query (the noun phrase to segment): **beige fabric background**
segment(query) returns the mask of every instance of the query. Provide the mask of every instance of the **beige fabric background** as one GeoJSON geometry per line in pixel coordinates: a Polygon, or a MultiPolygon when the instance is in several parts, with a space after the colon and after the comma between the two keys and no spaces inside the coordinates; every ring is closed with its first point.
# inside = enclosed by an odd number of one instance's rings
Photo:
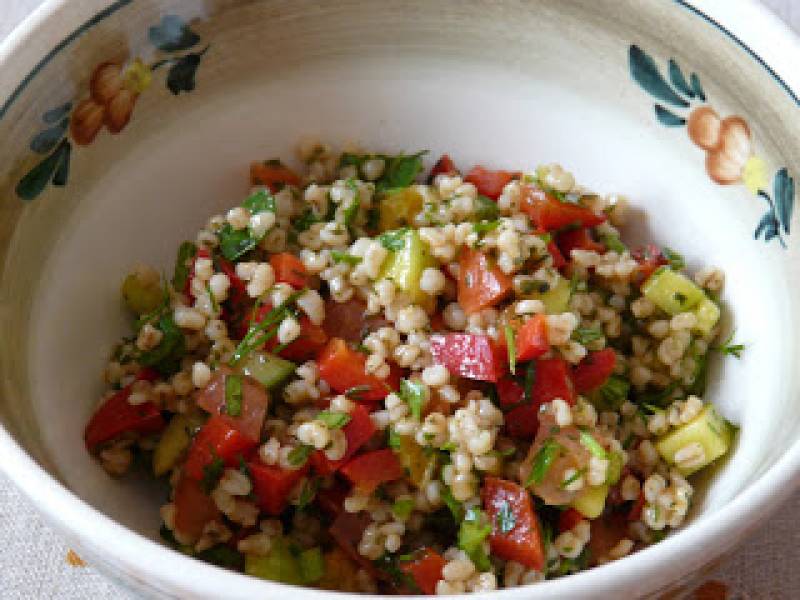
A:
{"type": "MultiPolygon", "coordinates": [[[[131,596],[104,579],[90,565],[85,567],[71,566],[67,560],[68,547],[41,519],[31,506],[0,472],[0,600],[66,599],[107,600],[134,600],[131,596]]],[[[764,522],[762,528],[751,540],[723,565],[713,577],[726,583],[729,590],[729,600],[800,598],[800,492],[776,516],[764,522]]],[[[0,0],[0,41],[20,21],[40,4],[42,0],[0,0]]],[[[763,1],[800,32],[800,0],[765,0],[763,1]]],[[[735,2],[739,0],[718,0],[722,2],[735,2]]]]}

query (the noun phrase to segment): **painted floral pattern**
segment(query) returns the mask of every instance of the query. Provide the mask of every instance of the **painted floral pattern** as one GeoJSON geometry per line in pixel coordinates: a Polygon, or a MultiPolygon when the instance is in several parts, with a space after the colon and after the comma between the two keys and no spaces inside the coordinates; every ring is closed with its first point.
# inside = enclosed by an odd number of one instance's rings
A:
{"type": "Polygon", "coordinates": [[[635,44],[629,48],[629,65],[631,76],[641,87],[658,101],[654,106],[656,120],[668,127],[685,127],[690,140],[705,153],[705,169],[711,180],[720,185],[742,184],[754,195],[764,200],[767,205],[766,211],[754,230],[754,237],[766,241],[776,239],[785,247],[785,236],[789,235],[795,195],[794,181],[786,168],[779,168],[774,175],[770,195],[768,169],[765,161],[754,152],[751,130],[746,120],[737,114],[722,118],[708,102],[705,91],[697,74],[692,72],[688,79],[674,58],[668,61],[666,79],[653,59],[635,44]]]}
{"type": "Polygon", "coordinates": [[[148,30],[148,39],[158,52],[159,58],[150,64],[137,57],[124,63],[105,61],[94,67],[90,78],[88,96],[75,103],[71,101],[49,110],[42,116],[43,128],[30,142],[30,150],[44,157],[18,182],[16,193],[23,200],[30,201],[39,196],[49,184],[59,187],[67,185],[73,146],[89,146],[105,128],[113,136],[123,131],[130,121],[138,98],[150,88],[155,73],[163,68],[167,69],[165,85],[174,96],[195,89],[196,72],[209,46],[197,51],[192,50],[202,39],[178,16],[168,15],[148,30]]]}

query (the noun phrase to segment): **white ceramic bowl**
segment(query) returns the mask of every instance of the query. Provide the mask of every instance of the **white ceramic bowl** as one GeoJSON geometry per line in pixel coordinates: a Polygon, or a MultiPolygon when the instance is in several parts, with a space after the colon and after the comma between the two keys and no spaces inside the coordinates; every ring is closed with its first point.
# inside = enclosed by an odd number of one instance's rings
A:
{"type": "MultiPolygon", "coordinates": [[[[629,237],[656,240],[684,251],[693,266],[713,263],[727,270],[726,319],[748,346],[742,358],[715,362],[709,396],[742,430],[733,454],[700,488],[689,525],[661,543],[618,562],[570,577],[486,596],[509,598],[636,597],[681,588],[746,536],[796,487],[800,470],[800,417],[797,338],[800,331],[800,245],[790,225],[794,192],[789,183],[800,171],[800,46],[783,25],[753,2],[594,0],[524,2],[392,0],[381,2],[289,0],[240,1],[220,0],[49,0],[0,47],[0,254],[2,258],[0,348],[0,466],[89,562],[124,584],[157,597],[251,599],[290,594],[287,587],[220,570],[173,552],[157,542],[159,496],[143,481],[111,481],[83,449],[81,430],[102,387],[98,376],[112,342],[126,329],[117,294],[121,274],[138,259],[169,268],[177,242],[198,229],[207,215],[237,202],[246,189],[246,167],[251,159],[287,155],[298,137],[312,133],[335,143],[353,139],[373,149],[449,151],[459,162],[524,167],[559,161],[595,190],[623,192],[647,214],[629,227],[629,237]],[[134,92],[109,88],[90,76],[106,61],[128,65],[134,92]],[[707,107],[726,117],[722,141],[707,107]]],[[[330,598],[329,592],[292,590],[304,598],[330,598]]]]}

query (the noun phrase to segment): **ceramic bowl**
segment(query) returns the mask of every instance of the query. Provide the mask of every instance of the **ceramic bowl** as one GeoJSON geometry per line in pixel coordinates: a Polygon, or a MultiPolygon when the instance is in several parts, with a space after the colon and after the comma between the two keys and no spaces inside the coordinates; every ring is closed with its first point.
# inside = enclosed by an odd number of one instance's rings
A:
{"type": "MultiPolygon", "coordinates": [[[[689,524],[661,543],[625,559],[574,576],[486,595],[493,598],[636,597],[679,590],[750,533],[800,482],[800,382],[797,368],[800,313],[800,223],[793,217],[794,183],[800,171],[800,45],[783,25],[754,2],[598,0],[553,1],[411,0],[317,2],[313,0],[49,0],[0,47],[0,321],[0,449],[1,467],[88,561],[121,583],[150,596],[184,598],[250,598],[288,595],[287,587],[220,570],[176,553],[158,543],[158,507],[164,495],[143,481],[109,479],[84,450],[81,431],[103,387],[99,376],[111,345],[127,328],[118,293],[121,276],[137,260],[171,269],[176,245],[203,225],[206,216],[237,203],[246,191],[246,169],[252,159],[289,155],[297,139],[312,134],[336,144],[351,140],[384,152],[428,148],[432,158],[447,150],[459,163],[527,168],[543,162],[561,162],[590,188],[628,195],[638,214],[624,234],[630,239],[650,239],[683,251],[692,267],[711,263],[726,269],[725,320],[747,346],[741,360],[715,358],[708,395],[742,429],[731,457],[699,486],[689,524]]],[[[330,592],[293,590],[304,598],[331,598],[330,592]]]]}

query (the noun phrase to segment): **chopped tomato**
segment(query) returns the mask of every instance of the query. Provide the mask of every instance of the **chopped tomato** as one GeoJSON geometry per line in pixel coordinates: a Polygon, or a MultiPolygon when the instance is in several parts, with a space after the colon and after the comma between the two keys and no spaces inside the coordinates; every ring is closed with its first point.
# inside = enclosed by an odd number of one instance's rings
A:
{"type": "Polygon", "coordinates": [[[510,408],[515,407],[524,401],[524,388],[520,385],[510,376],[506,376],[499,380],[496,385],[500,406],[503,408],[510,408]]]}
{"type": "MultiPolygon", "coordinates": [[[[323,328],[313,323],[307,316],[303,315],[298,320],[300,327],[300,334],[294,341],[279,350],[278,355],[289,360],[298,361],[303,361],[315,358],[320,350],[324,347],[329,337],[323,328]]],[[[253,321],[261,323],[273,309],[272,304],[266,303],[259,307],[255,314],[247,316],[245,332],[253,321]]],[[[265,343],[264,348],[271,351],[278,345],[278,340],[274,337],[265,343]]]]}
{"type": "Polygon", "coordinates": [[[291,253],[280,253],[270,256],[269,262],[273,269],[274,273],[275,281],[279,283],[286,283],[297,289],[304,288],[307,284],[307,276],[305,268],[301,260],[291,253]]]}
{"type": "Polygon", "coordinates": [[[545,231],[554,231],[572,225],[587,227],[598,225],[606,220],[606,216],[597,214],[590,209],[576,204],[561,201],[546,193],[541,189],[532,185],[525,185],[522,190],[520,209],[527,214],[536,226],[545,231]]]}
{"type": "Polygon", "coordinates": [[[309,467],[308,463],[299,469],[292,470],[274,466],[269,466],[257,461],[253,461],[247,464],[250,474],[254,492],[259,507],[268,514],[272,516],[279,516],[287,506],[289,495],[293,488],[305,475],[309,467]]]}
{"type": "Polygon", "coordinates": [[[641,518],[642,512],[644,508],[645,502],[645,498],[643,492],[640,491],[639,497],[634,501],[627,515],[627,520],[632,522],[637,521],[641,518]]]}
{"type": "Polygon", "coordinates": [[[534,512],[530,496],[527,490],[516,483],[494,477],[486,477],[481,492],[482,504],[493,527],[489,539],[492,554],[507,560],[513,560],[540,572],[544,566],[544,548],[537,518],[534,512]]]}
{"type": "Polygon", "coordinates": [[[560,533],[572,530],[580,521],[584,520],[584,516],[574,508],[568,508],[559,515],[558,529],[560,533]]]}
{"type": "Polygon", "coordinates": [[[547,245],[547,249],[552,258],[553,268],[560,269],[566,265],[567,261],[558,246],[555,241],[551,240],[547,245]]]}
{"type": "Polygon", "coordinates": [[[362,491],[370,492],[382,483],[399,479],[403,477],[405,472],[397,456],[393,450],[387,448],[369,452],[356,456],[341,468],[341,473],[362,491]]]}
{"type": "Polygon", "coordinates": [[[276,193],[285,185],[293,185],[298,186],[302,183],[300,177],[293,171],[276,160],[261,162],[253,162],[250,166],[250,177],[251,185],[256,186],[267,186],[271,192],[276,193]]]}
{"type": "Polygon", "coordinates": [[[591,237],[588,228],[582,227],[561,232],[557,235],[556,240],[558,247],[564,256],[568,259],[571,257],[571,251],[574,249],[593,251],[599,253],[603,253],[607,250],[604,245],[597,242],[591,237]]]}
{"type": "MultiPolygon", "coordinates": [[[[166,424],[157,406],[151,402],[135,405],[130,404],[128,400],[132,392],[133,384],[129,384],[107,399],[94,413],[86,427],[84,435],[85,443],[90,452],[96,451],[99,446],[115,439],[124,433],[131,432],[143,434],[155,433],[163,429],[166,424]]],[[[150,369],[144,369],[136,376],[137,380],[144,380],[153,381],[158,375],[150,369]]]]}
{"type": "Polygon", "coordinates": [[[539,427],[538,415],[540,406],[531,404],[525,404],[513,409],[506,414],[504,420],[507,433],[512,437],[523,439],[532,439],[535,437],[539,427]]]}
{"type": "Polygon", "coordinates": [[[311,455],[315,470],[321,475],[329,475],[337,470],[350,460],[361,447],[368,442],[375,433],[376,429],[367,409],[363,405],[357,404],[350,412],[350,420],[343,428],[343,432],[347,441],[347,447],[344,455],[341,460],[334,461],[328,460],[323,451],[318,451],[311,455]]]}
{"type": "Polygon", "coordinates": [[[322,327],[330,338],[341,338],[348,342],[359,343],[370,333],[391,324],[380,315],[366,315],[366,306],[363,302],[353,299],[343,303],[339,303],[332,299],[328,299],[325,303],[325,318],[322,327]]]}
{"type": "Polygon", "coordinates": [[[230,417],[224,416],[212,416],[200,430],[196,436],[189,450],[184,470],[187,476],[196,480],[201,480],[204,476],[204,468],[218,458],[222,460],[225,466],[230,467],[237,466],[241,458],[256,446],[257,442],[246,436],[231,422],[230,417]]]}
{"type": "Polygon", "coordinates": [[[548,359],[541,359],[537,362],[535,380],[532,389],[533,404],[540,405],[556,398],[561,398],[571,405],[575,404],[576,397],[574,387],[570,375],[569,364],[563,358],[552,358],[548,359]]]}
{"type": "Polygon", "coordinates": [[[505,273],[484,254],[465,246],[461,251],[459,257],[459,276],[457,294],[458,302],[467,314],[472,314],[484,308],[497,304],[513,291],[513,279],[505,273]]]}
{"type": "Polygon", "coordinates": [[[541,314],[536,314],[521,325],[516,333],[516,359],[521,362],[530,360],[541,356],[546,353],[549,348],[547,332],[547,319],[545,315],[541,314]]]}
{"type": "Polygon", "coordinates": [[[400,569],[412,578],[420,591],[427,595],[435,595],[438,581],[443,578],[442,571],[447,561],[433,549],[425,546],[412,560],[400,563],[400,569]]]}
{"type": "MultiPolygon", "coordinates": [[[[245,436],[255,442],[259,441],[262,427],[268,406],[269,398],[264,388],[254,380],[248,377],[242,377],[242,401],[240,414],[236,416],[227,415],[226,418],[231,425],[235,427],[245,436]]],[[[226,415],[226,399],[225,392],[227,376],[233,374],[232,370],[226,367],[220,367],[213,375],[206,387],[195,395],[197,405],[213,415],[226,415]]]]}
{"type": "Polygon", "coordinates": [[[503,170],[490,170],[478,165],[471,169],[465,177],[465,181],[475,185],[479,194],[484,195],[496,201],[502,193],[503,189],[514,177],[516,173],[503,170]]]}
{"type": "Polygon", "coordinates": [[[175,511],[174,524],[177,531],[193,540],[200,538],[207,523],[220,519],[220,512],[212,498],[204,492],[199,481],[185,475],[180,477],[175,489],[174,500],[175,511]]]}
{"type": "Polygon", "coordinates": [[[369,559],[359,553],[358,548],[364,531],[371,522],[369,514],[365,512],[353,513],[342,511],[338,515],[328,530],[330,535],[347,555],[374,577],[384,579],[383,575],[369,559]]]}
{"type": "Polygon", "coordinates": [[[431,350],[435,363],[444,365],[451,373],[466,378],[483,381],[497,382],[507,370],[507,357],[502,348],[495,343],[493,339],[486,335],[459,333],[449,333],[447,334],[435,334],[430,337],[431,350]]]}
{"type": "Polygon", "coordinates": [[[340,393],[344,393],[350,390],[359,390],[356,399],[360,401],[370,402],[382,399],[392,391],[399,388],[400,371],[394,367],[386,379],[381,379],[365,372],[366,355],[350,348],[345,341],[339,338],[332,338],[322,350],[318,358],[318,362],[320,378],[324,380],[335,390],[340,393]]]}
{"type": "Polygon", "coordinates": [[[574,369],[572,379],[577,393],[582,394],[593,390],[603,385],[613,372],[616,364],[616,352],[611,348],[606,348],[599,351],[589,353],[574,369]]]}
{"type": "Polygon", "coordinates": [[[429,184],[433,183],[436,176],[440,174],[453,175],[458,173],[458,169],[448,154],[443,154],[438,160],[431,170],[427,180],[429,184]]]}
{"type": "Polygon", "coordinates": [[[632,252],[632,257],[639,263],[636,272],[638,280],[645,281],[658,268],[665,265],[669,262],[663,254],[660,248],[652,244],[642,247],[632,252]]]}
{"type": "Polygon", "coordinates": [[[338,481],[331,488],[321,489],[317,492],[315,502],[318,507],[327,515],[336,518],[344,509],[344,499],[348,496],[349,490],[342,482],[338,481]]]}

